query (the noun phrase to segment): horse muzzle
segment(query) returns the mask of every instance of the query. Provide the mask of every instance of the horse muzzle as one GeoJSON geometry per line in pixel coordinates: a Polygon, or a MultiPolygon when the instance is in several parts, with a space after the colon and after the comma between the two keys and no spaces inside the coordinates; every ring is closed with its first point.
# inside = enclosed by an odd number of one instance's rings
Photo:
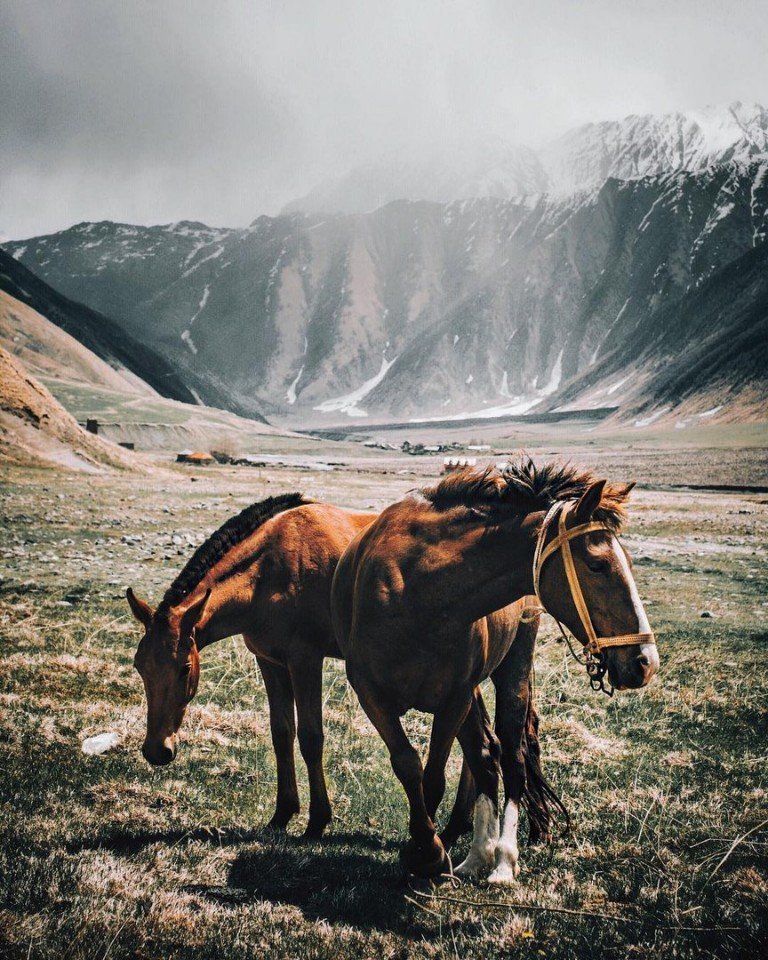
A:
{"type": "Polygon", "coordinates": [[[608,654],[608,676],[616,690],[629,689],[637,689],[646,686],[657,672],[660,664],[657,648],[655,644],[643,644],[637,647],[615,648],[608,654]]]}
{"type": "Polygon", "coordinates": [[[176,757],[177,749],[175,737],[170,736],[159,742],[154,742],[147,739],[142,746],[141,751],[147,762],[154,766],[165,766],[171,763],[176,757]]]}

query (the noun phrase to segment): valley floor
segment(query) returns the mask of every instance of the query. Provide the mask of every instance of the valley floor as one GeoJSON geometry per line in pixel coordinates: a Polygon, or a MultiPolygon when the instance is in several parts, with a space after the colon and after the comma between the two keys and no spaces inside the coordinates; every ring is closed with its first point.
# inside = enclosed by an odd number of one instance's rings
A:
{"type": "MultiPolygon", "coordinates": [[[[406,831],[406,806],[385,751],[347,684],[342,664],[328,661],[325,673],[326,766],[336,819],[322,844],[299,840],[304,813],[284,838],[261,831],[273,809],[275,773],[263,684],[240,639],[227,640],[203,652],[200,689],[185,722],[178,760],[170,768],[151,770],[137,753],[143,735],[144,695],[131,661],[139,635],[123,597],[128,584],[154,603],[197,544],[239,508],[271,494],[295,489],[351,507],[378,509],[436,475],[439,459],[350,453],[338,469],[167,468],[148,477],[96,476],[7,467],[0,477],[0,956],[37,958],[222,957],[390,958],[489,957],[758,957],[768,948],[768,677],[765,670],[768,624],[767,495],[658,489],[671,482],[764,485],[765,457],[757,446],[660,447],[652,460],[633,447],[586,445],[566,452],[587,466],[599,461],[615,479],[640,479],[626,541],[659,643],[663,669],[648,689],[608,699],[590,691],[585,677],[545,622],[535,665],[544,768],[569,809],[573,828],[550,848],[522,847],[520,881],[507,891],[470,883],[406,887],[399,873],[397,851],[406,831]],[[82,739],[107,730],[119,734],[119,746],[98,758],[81,753],[82,739]]],[[[429,717],[413,714],[406,720],[417,744],[426,747],[429,717]]],[[[448,783],[456,784],[459,759],[453,752],[448,783]]],[[[299,763],[303,804],[306,809],[306,777],[299,763]]],[[[555,439],[537,453],[560,451],[555,439]]]]}

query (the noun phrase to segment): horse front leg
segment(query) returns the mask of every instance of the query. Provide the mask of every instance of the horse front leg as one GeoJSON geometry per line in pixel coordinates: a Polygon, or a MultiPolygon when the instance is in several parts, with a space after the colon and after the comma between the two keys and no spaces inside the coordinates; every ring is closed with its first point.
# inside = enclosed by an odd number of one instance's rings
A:
{"type": "Polygon", "coordinates": [[[296,731],[294,697],[290,676],[286,668],[260,657],[256,657],[265,684],[269,706],[271,735],[276,758],[277,774],[277,796],[275,812],[268,825],[269,828],[283,830],[294,815],[299,812],[300,806],[296,778],[294,754],[294,744],[296,731]]]}
{"type": "MultiPolygon", "coordinates": [[[[462,689],[444,703],[435,713],[431,733],[428,757],[424,772],[424,795],[428,814],[434,820],[440,803],[444,797],[446,783],[445,770],[454,740],[472,705],[472,692],[462,689]]],[[[475,790],[470,774],[471,790],[475,790]]]]}
{"type": "Polygon", "coordinates": [[[289,665],[291,679],[296,702],[299,747],[308,772],[310,799],[308,824],[304,834],[306,838],[319,839],[333,818],[324,775],[323,762],[323,752],[324,740],[322,710],[322,678],[323,658],[315,653],[309,653],[298,662],[294,660],[289,665]]]}
{"type": "Polygon", "coordinates": [[[432,877],[440,875],[450,863],[436,831],[435,825],[427,810],[424,795],[423,782],[424,772],[419,755],[408,739],[402,727],[397,711],[373,685],[364,681],[356,681],[350,677],[363,709],[383,739],[388,749],[393,770],[403,787],[409,803],[409,830],[411,838],[401,853],[401,861],[408,872],[421,877],[432,877]]]}
{"type": "Polygon", "coordinates": [[[458,738],[476,785],[476,796],[472,845],[466,858],[454,871],[459,876],[474,877],[482,875],[493,869],[495,851],[499,836],[499,819],[498,798],[500,774],[500,745],[491,727],[491,723],[480,692],[477,687],[471,709],[458,734],[458,738]]]}

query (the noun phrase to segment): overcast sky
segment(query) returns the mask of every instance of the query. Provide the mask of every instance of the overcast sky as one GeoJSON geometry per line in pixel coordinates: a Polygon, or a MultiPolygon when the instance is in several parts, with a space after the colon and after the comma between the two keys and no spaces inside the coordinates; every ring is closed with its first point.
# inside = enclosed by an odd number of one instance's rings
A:
{"type": "Polygon", "coordinates": [[[112,219],[146,224],[193,218],[217,225],[244,225],[261,213],[272,213],[322,179],[385,154],[407,157],[448,141],[497,137],[534,146],[579,123],[641,112],[664,112],[732,101],[768,101],[768,35],[765,0],[387,0],[0,0],[0,238],[18,238],[59,229],[82,220],[112,219]]]}

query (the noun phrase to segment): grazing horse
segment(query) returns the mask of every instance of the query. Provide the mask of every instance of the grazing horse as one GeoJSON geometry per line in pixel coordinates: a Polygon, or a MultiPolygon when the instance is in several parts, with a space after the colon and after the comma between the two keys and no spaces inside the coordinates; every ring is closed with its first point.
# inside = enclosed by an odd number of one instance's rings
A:
{"type": "Polygon", "coordinates": [[[387,745],[394,770],[408,797],[410,839],[403,852],[404,865],[415,874],[432,877],[444,871],[449,861],[433,821],[444,790],[444,768],[453,741],[457,736],[475,781],[477,794],[472,847],[457,871],[461,876],[490,873],[490,881],[509,882],[516,874],[519,789],[510,760],[518,749],[503,726],[494,737],[477,691],[479,682],[514,668],[516,650],[508,629],[509,603],[534,592],[545,609],[567,626],[586,647],[592,669],[603,669],[617,689],[645,686],[659,667],[656,645],[634,583],[628,556],[615,538],[625,517],[624,506],[632,485],[611,485],[573,467],[551,464],[538,468],[529,460],[497,469],[462,471],[387,508],[351,542],[336,568],[331,599],[333,623],[350,679],[362,706],[387,745]],[[399,718],[412,707],[434,715],[426,767],[406,736],[399,718]],[[506,798],[503,828],[499,835],[498,784],[502,773],[506,798]]]}
{"type": "MultiPolygon", "coordinates": [[[[135,665],[143,680],[147,699],[147,728],[142,754],[153,765],[169,764],[176,756],[178,734],[187,706],[198,688],[200,649],[216,641],[241,633],[249,650],[255,654],[266,686],[278,776],[276,809],[269,825],[282,830],[299,808],[294,758],[297,713],[299,746],[309,773],[310,812],[306,835],[318,837],[332,819],[322,764],[322,663],[325,656],[341,657],[330,624],[330,585],[337,561],[352,538],[375,518],[374,514],[350,512],[327,504],[310,502],[295,492],[256,503],[229,520],[197,549],[155,610],[128,589],[127,596],[132,612],[145,630],[135,655],[135,665]]],[[[496,701],[506,705],[499,723],[513,724],[519,749],[523,787],[533,839],[547,836],[551,811],[548,802],[559,803],[541,774],[537,731],[538,720],[532,700],[529,679],[538,622],[519,623],[519,610],[509,623],[521,656],[518,669],[504,677],[496,701]]],[[[475,799],[473,777],[464,763],[455,807],[443,836],[447,848],[469,828],[475,799]]]]}
{"type": "Polygon", "coordinates": [[[214,642],[239,633],[257,660],[267,693],[272,740],[277,762],[277,802],[270,826],[281,830],[300,809],[293,752],[298,720],[299,747],[308,771],[310,802],[307,836],[319,837],[332,818],[323,769],[322,666],[325,656],[341,656],[331,630],[329,604],[331,578],[339,557],[353,537],[373,520],[376,514],[351,512],[330,505],[308,501],[299,493],[290,493],[253,504],[227,522],[200,546],[169,588],[155,611],[129,589],[126,595],[132,611],[145,630],[135,656],[135,666],[143,680],[147,699],[147,731],[141,753],[152,765],[164,765],[175,759],[178,733],[187,706],[198,688],[200,650],[214,642]]]}

